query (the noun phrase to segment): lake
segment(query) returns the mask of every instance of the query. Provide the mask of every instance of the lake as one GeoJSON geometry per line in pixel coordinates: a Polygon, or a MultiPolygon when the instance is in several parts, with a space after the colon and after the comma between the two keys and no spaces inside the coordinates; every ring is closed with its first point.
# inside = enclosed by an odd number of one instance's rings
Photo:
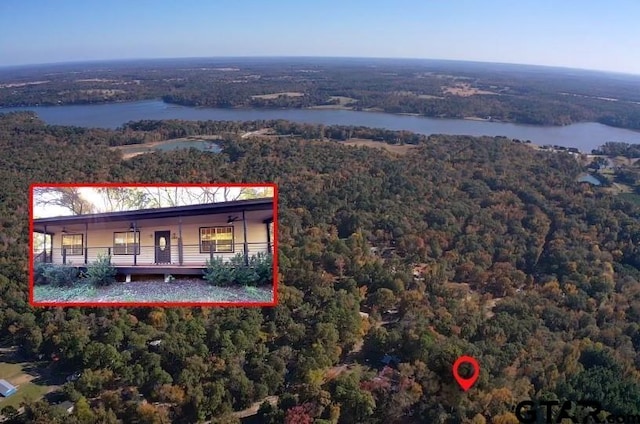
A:
{"type": "Polygon", "coordinates": [[[551,127],[457,119],[442,119],[382,113],[344,110],[290,109],[230,109],[189,107],[168,104],[158,100],[92,105],[71,105],[13,108],[0,108],[0,113],[23,110],[35,111],[41,119],[50,124],[80,126],[85,127],[116,128],[129,121],[170,119],[193,120],[217,120],[242,121],[282,119],[302,123],[333,125],[349,125],[382,128],[393,130],[405,130],[427,135],[436,134],[483,136],[503,136],[525,140],[541,145],[547,144],[568,147],[575,147],[584,152],[588,152],[608,141],[618,141],[636,144],[640,144],[640,132],[606,126],[598,123],[581,123],[560,127],[551,127]]]}

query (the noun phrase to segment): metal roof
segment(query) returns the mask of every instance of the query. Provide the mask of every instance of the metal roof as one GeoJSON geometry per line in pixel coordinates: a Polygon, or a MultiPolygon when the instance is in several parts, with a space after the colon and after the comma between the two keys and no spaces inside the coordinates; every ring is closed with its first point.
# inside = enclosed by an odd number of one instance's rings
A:
{"type": "Polygon", "coordinates": [[[4,396],[7,396],[12,394],[16,392],[17,388],[5,380],[4,379],[0,379],[0,394],[4,396]]]}

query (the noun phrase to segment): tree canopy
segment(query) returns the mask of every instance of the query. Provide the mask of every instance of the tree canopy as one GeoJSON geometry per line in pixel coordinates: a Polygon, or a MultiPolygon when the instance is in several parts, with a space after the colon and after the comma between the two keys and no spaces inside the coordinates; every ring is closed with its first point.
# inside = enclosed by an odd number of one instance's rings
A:
{"type": "Polygon", "coordinates": [[[22,422],[198,422],[238,422],[237,413],[271,395],[280,397],[274,406],[260,406],[259,417],[266,422],[402,423],[443,422],[512,422],[514,405],[524,399],[596,397],[610,413],[640,414],[637,403],[640,355],[640,207],[611,194],[575,181],[583,169],[568,153],[538,151],[506,139],[433,136],[416,142],[403,154],[343,143],[282,137],[273,139],[222,137],[222,153],[212,154],[193,149],[151,153],[124,160],[110,142],[127,131],[88,130],[46,125],[29,114],[0,114],[0,183],[2,187],[0,250],[0,338],[19,348],[22,360],[57,357],[50,367],[66,372],[83,371],[80,378],[65,385],[65,395],[75,403],[77,412],[62,419],[48,402],[27,402],[22,422]],[[27,303],[29,183],[92,182],[215,182],[269,181],[279,186],[279,304],[272,308],[34,308],[27,303]],[[462,353],[474,356],[482,366],[479,380],[471,391],[462,393],[451,376],[451,365],[462,353]]]}

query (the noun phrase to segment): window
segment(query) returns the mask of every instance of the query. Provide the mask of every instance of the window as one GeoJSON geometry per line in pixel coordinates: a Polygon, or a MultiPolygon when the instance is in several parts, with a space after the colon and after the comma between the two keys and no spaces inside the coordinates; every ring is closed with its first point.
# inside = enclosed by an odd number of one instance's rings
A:
{"type": "Polygon", "coordinates": [[[232,225],[227,227],[214,227],[200,228],[200,253],[221,252],[234,252],[234,229],[232,225]]]}
{"type": "Polygon", "coordinates": [[[66,255],[83,255],[83,234],[68,234],[66,235],[62,235],[62,246],[63,250],[66,249],[66,255]]]}
{"type": "Polygon", "coordinates": [[[120,232],[114,233],[114,245],[113,254],[118,255],[133,255],[135,249],[135,254],[140,254],[140,248],[139,244],[140,238],[140,232],[138,231],[135,232],[135,241],[134,238],[134,232],[130,231],[125,232],[120,232]]]}

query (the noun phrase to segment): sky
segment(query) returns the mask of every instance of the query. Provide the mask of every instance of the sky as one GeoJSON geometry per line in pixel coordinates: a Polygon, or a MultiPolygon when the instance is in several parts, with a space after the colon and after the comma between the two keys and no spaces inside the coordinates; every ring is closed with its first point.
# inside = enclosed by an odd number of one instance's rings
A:
{"type": "Polygon", "coordinates": [[[425,58],[547,65],[640,74],[640,23],[640,0],[289,0],[55,0],[0,0],[0,66],[76,61],[144,58],[254,56],[303,56],[425,58]]]}

